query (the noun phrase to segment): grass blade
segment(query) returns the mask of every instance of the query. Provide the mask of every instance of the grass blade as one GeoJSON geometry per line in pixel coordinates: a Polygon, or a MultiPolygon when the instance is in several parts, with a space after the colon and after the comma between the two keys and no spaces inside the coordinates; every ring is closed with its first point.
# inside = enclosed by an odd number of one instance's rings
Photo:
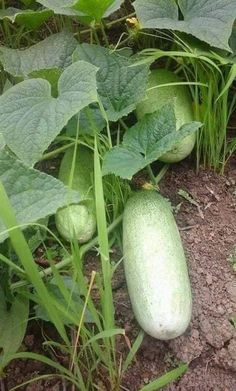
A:
{"type": "Polygon", "coordinates": [[[188,364],[184,364],[162,376],[158,379],[154,381],[143,387],[140,391],[156,391],[164,387],[184,374],[188,368],[188,364]]]}
{"type": "Polygon", "coordinates": [[[112,275],[110,262],[109,259],[109,246],[105,206],[103,189],[102,176],[100,162],[97,145],[97,141],[95,137],[94,165],[95,185],[96,214],[97,218],[98,238],[99,248],[101,256],[104,293],[102,299],[103,314],[105,323],[105,328],[108,329],[114,328],[114,312],[112,292],[111,281],[111,275],[112,275]]]}
{"type": "Polygon", "coordinates": [[[144,336],[144,332],[141,330],[138,335],[129,352],[126,359],[125,360],[122,367],[122,372],[124,373],[133,360],[135,355],[137,352],[143,340],[144,336]]]}
{"type": "Polygon", "coordinates": [[[60,335],[67,344],[69,344],[69,340],[66,333],[63,323],[58,313],[52,304],[50,298],[50,296],[44,283],[40,275],[37,267],[34,261],[32,254],[23,234],[18,225],[14,212],[7,195],[4,186],[0,180],[0,217],[3,221],[4,224],[9,231],[9,236],[13,247],[23,266],[30,281],[35,288],[39,296],[47,311],[50,318],[54,324],[58,331],[60,335]]]}

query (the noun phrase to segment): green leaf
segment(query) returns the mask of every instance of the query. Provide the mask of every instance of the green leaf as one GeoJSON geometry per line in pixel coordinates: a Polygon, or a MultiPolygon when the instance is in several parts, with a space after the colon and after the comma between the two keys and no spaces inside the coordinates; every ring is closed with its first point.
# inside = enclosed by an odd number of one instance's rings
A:
{"type": "Polygon", "coordinates": [[[157,141],[162,140],[166,136],[176,131],[176,122],[174,104],[167,104],[162,108],[154,113],[154,115],[146,115],[144,121],[140,121],[126,132],[123,139],[123,146],[141,154],[146,157],[156,149],[156,145],[157,141]]]}
{"type": "Polygon", "coordinates": [[[109,151],[105,154],[103,168],[103,175],[106,175],[110,173],[114,174],[124,179],[132,179],[133,175],[142,169],[145,165],[145,160],[142,155],[138,153],[127,148],[119,147],[114,147],[109,151]]]}
{"type": "Polygon", "coordinates": [[[50,9],[54,11],[55,14],[58,14],[70,16],[79,16],[83,15],[81,12],[77,11],[72,8],[75,1],[76,0],[37,0],[37,2],[45,7],[50,9]]]}
{"type": "Polygon", "coordinates": [[[35,10],[37,11],[29,10],[23,10],[12,7],[8,7],[10,8],[0,10],[0,20],[7,19],[11,22],[14,23],[25,26],[31,29],[36,29],[38,28],[54,14],[51,10],[35,10]]]}
{"type": "Polygon", "coordinates": [[[156,380],[143,387],[140,391],[156,391],[163,388],[164,387],[181,376],[187,371],[188,367],[188,365],[187,364],[183,364],[177,368],[171,371],[170,371],[156,380]]]}
{"type": "Polygon", "coordinates": [[[83,60],[89,62],[99,68],[97,75],[98,88],[98,92],[107,113],[109,120],[116,121],[120,118],[128,114],[135,109],[136,104],[144,98],[146,89],[149,70],[149,64],[133,66],[134,60],[132,59],[100,46],[85,44],[80,44],[76,49],[73,55],[73,61],[83,60]]]}
{"type": "Polygon", "coordinates": [[[1,367],[6,365],[5,358],[7,355],[16,353],[20,347],[25,334],[28,320],[29,310],[29,302],[27,299],[16,296],[9,310],[7,308],[3,291],[0,286],[0,373],[3,368],[1,367]]]}
{"type": "Polygon", "coordinates": [[[38,71],[38,70],[55,68],[64,69],[70,65],[72,61],[72,54],[77,46],[77,42],[71,33],[67,32],[63,32],[56,34],[54,34],[40,42],[26,49],[12,49],[1,46],[0,49],[0,60],[5,70],[12,75],[16,77],[24,77],[34,71],[38,71]]]}
{"type": "Polygon", "coordinates": [[[136,0],[133,4],[142,28],[147,28],[168,29],[181,31],[194,36],[201,40],[206,42],[212,46],[231,51],[228,43],[231,33],[234,20],[236,17],[236,0],[178,0],[178,3],[174,0],[136,0]],[[183,17],[183,21],[177,18],[179,14],[178,4],[183,17]]]}
{"type": "MultiPolygon", "coordinates": [[[[28,168],[22,163],[11,156],[4,150],[0,150],[0,181],[2,181],[15,212],[17,220],[20,224],[27,224],[32,223],[47,216],[54,214],[58,208],[62,207],[71,203],[79,202],[79,197],[78,193],[67,188],[58,180],[53,177],[34,169],[28,168]]],[[[2,222],[0,220],[0,242],[4,241],[8,235],[2,222]]]]}
{"type": "Polygon", "coordinates": [[[72,8],[75,2],[75,0],[37,0],[37,2],[49,9],[54,11],[53,12],[56,14],[69,16],[74,17],[82,23],[89,25],[93,20],[90,16],[86,15],[78,10],[72,8]]]}
{"type": "Polygon", "coordinates": [[[87,24],[91,23],[94,19],[96,22],[100,22],[102,18],[108,16],[120,8],[121,3],[122,4],[123,0],[63,0],[38,0],[37,2],[46,7],[54,11],[54,13],[64,15],[77,17],[78,19],[87,24]]]}
{"type": "Polygon", "coordinates": [[[40,220],[37,222],[41,225],[39,226],[32,226],[26,229],[24,233],[24,235],[28,243],[30,249],[33,254],[39,246],[46,240],[47,236],[48,233],[46,229],[48,224],[48,219],[47,217],[45,218],[40,220]]]}
{"type": "Polygon", "coordinates": [[[77,10],[87,15],[93,19],[97,22],[100,22],[101,20],[104,16],[108,16],[113,12],[120,8],[121,5],[123,1],[124,0],[76,0],[73,5],[73,9],[77,10]]]}
{"type": "Polygon", "coordinates": [[[34,79],[26,80],[16,85],[5,92],[0,98],[0,131],[3,135],[8,146],[17,156],[17,157],[28,165],[33,166],[41,157],[43,153],[67,123],[70,118],[91,103],[97,100],[96,79],[96,75],[97,69],[90,64],[81,61],[71,65],[64,71],[59,79],[58,86],[59,95],[56,99],[51,96],[51,86],[46,80],[40,79],[34,79]]]}
{"type": "Polygon", "coordinates": [[[125,133],[122,146],[116,147],[112,149],[105,154],[103,168],[103,175],[112,173],[126,179],[131,179],[133,175],[162,156],[165,153],[173,149],[176,144],[181,141],[187,136],[197,131],[202,124],[198,122],[193,122],[183,125],[177,132],[176,127],[176,122],[173,105],[166,105],[154,113],[145,115],[141,121],[140,121],[125,133]]]}

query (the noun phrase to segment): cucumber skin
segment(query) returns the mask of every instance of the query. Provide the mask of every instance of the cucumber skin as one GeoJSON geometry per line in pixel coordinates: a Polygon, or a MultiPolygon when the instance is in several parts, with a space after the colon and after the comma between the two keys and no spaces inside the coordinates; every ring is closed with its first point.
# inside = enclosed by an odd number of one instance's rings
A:
{"type": "MultiPolygon", "coordinates": [[[[96,217],[94,196],[92,190],[92,183],[91,176],[93,173],[93,153],[87,148],[83,146],[79,146],[77,150],[74,175],[71,188],[78,191],[82,200],[79,204],[75,204],[67,206],[58,210],[55,216],[56,228],[63,238],[70,242],[75,238],[77,239],[79,243],[84,243],[92,238],[96,230],[96,217]]],[[[59,178],[65,185],[69,185],[70,172],[73,159],[74,148],[69,148],[65,153],[60,165],[59,178]]]]}
{"type": "MultiPolygon", "coordinates": [[[[147,91],[147,98],[136,106],[136,110],[137,118],[140,119],[147,113],[151,113],[159,109],[164,105],[170,102],[174,99],[174,104],[176,120],[176,125],[177,131],[182,125],[194,121],[191,96],[186,85],[175,85],[173,86],[168,86],[147,91]]],[[[161,157],[158,160],[168,163],[176,163],[187,157],[192,151],[194,147],[196,139],[196,134],[193,133],[177,144],[174,149],[166,153],[161,157]]],[[[158,85],[176,82],[181,82],[180,78],[170,71],[163,69],[156,69],[151,71],[149,78],[148,88],[158,85]]]]}
{"type": "Polygon", "coordinates": [[[177,226],[168,201],[155,191],[144,190],[137,193],[128,200],[125,208],[123,222],[123,243],[124,265],[127,284],[132,306],[136,319],[145,332],[155,338],[162,340],[169,340],[182,335],[190,323],[192,308],[191,290],[185,255],[177,226]]]}

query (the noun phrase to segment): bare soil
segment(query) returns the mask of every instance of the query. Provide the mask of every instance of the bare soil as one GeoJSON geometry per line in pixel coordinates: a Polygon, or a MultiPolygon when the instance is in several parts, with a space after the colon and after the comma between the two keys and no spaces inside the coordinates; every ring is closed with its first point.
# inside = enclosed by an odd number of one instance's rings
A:
{"type": "MultiPolygon", "coordinates": [[[[211,172],[203,170],[197,175],[187,162],[174,166],[167,174],[160,187],[162,194],[169,198],[176,210],[176,217],[187,256],[193,296],[193,313],[191,325],[183,336],[169,342],[158,341],[147,336],[137,356],[136,361],[129,370],[123,382],[124,389],[131,391],[138,391],[141,387],[177,365],[182,361],[189,363],[189,370],[181,379],[165,388],[168,391],[236,391],[236,330],[231,322],[236,315],[236,277],[232,266],[236,250],[236,162],[233,161],[223,177],[211,172]],[[182,189],[190,196],[194,203],[177,194],[182,189]]],[[[134,318],[127,293],[124,275],[121,267],[114,282],[114,294],[117,322],[126,329],[127,336],[132,340],[138,332],[138,327],[134,318]]],[[[6,380],[6,390],[25,380],[48,372],[44,365],[29,360],[24,363],[20,361],[14,362],[8,368],[6,380]]],[[[41,351],[41,345],[42,340],[40,328],[33,325],[29,330],[24,342],[25,348],[30,351],[41,351]]],[[[20,389],[30,391],[57,391],[65,389],[57,380],[45,383],[41,381],[20,389]]],[[[121,343],[120,350],[124,348],[121,343]]]]}

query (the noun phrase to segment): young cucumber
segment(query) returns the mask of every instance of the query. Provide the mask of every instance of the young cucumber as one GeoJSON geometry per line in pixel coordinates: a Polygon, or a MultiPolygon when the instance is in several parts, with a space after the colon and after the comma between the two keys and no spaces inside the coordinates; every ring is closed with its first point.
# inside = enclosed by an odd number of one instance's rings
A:
{"type": "MultiPolygon", "coordinates": [[[[175,114],[176,118],[176,126],[177,130],[183,125],[194,120],[193,116],[192,101],[187,85],[173,85],[155,88],[155,87],[170,83],[182,83],[181,79],[173,73],[164,69],[157,69],[150,72],[148,88],[153,88],[147,91],[147,98],[139,104],[137,105],[136,112],[138,119],[142,118],[145,114],[154,112],[159,109],[164,105],[170,102],[174,103],[175,114]]],[[[173,149],[158,159],[167,163],[174,163],[182,160],[188,156],[192,151],[195,144],[196,136],[195,133],[187,137],[176,145],[173,149]]]]}
{"type": "MultiPolygon", "coordinates": [[[[55,217],[56,226],[58,231],[67,241],[71,241],[75,238],[81,243],[87,242],[94,234],[96,230],[96,218],[94,197],[92,189],[93,161],[93,153],[87,148],[83,146],[79,146],[77,150],[73,179],[71,184],[71,188],[78,191],[82,200],[79,204],[72,204],[58,210],[55,217]]],[[[71,148],[66,151],[61,163],[59,174],[59,179],[66,185],[70,185],[70,176],[73,159],[74,148],[71,148]]]]}
{"type": "Polygon", "coordinates": [[[123,222],[123,247],[125,272],[129,294],[136,319],[145,332],[155,338],[163,340],[168,340],[180,336],[188,327],[191,317],[192,304],[190,283],[184,251],[178,229],[168,201],[155,191],[145,190],[137,193],[128,200],[125,208],[123,222]]]}

